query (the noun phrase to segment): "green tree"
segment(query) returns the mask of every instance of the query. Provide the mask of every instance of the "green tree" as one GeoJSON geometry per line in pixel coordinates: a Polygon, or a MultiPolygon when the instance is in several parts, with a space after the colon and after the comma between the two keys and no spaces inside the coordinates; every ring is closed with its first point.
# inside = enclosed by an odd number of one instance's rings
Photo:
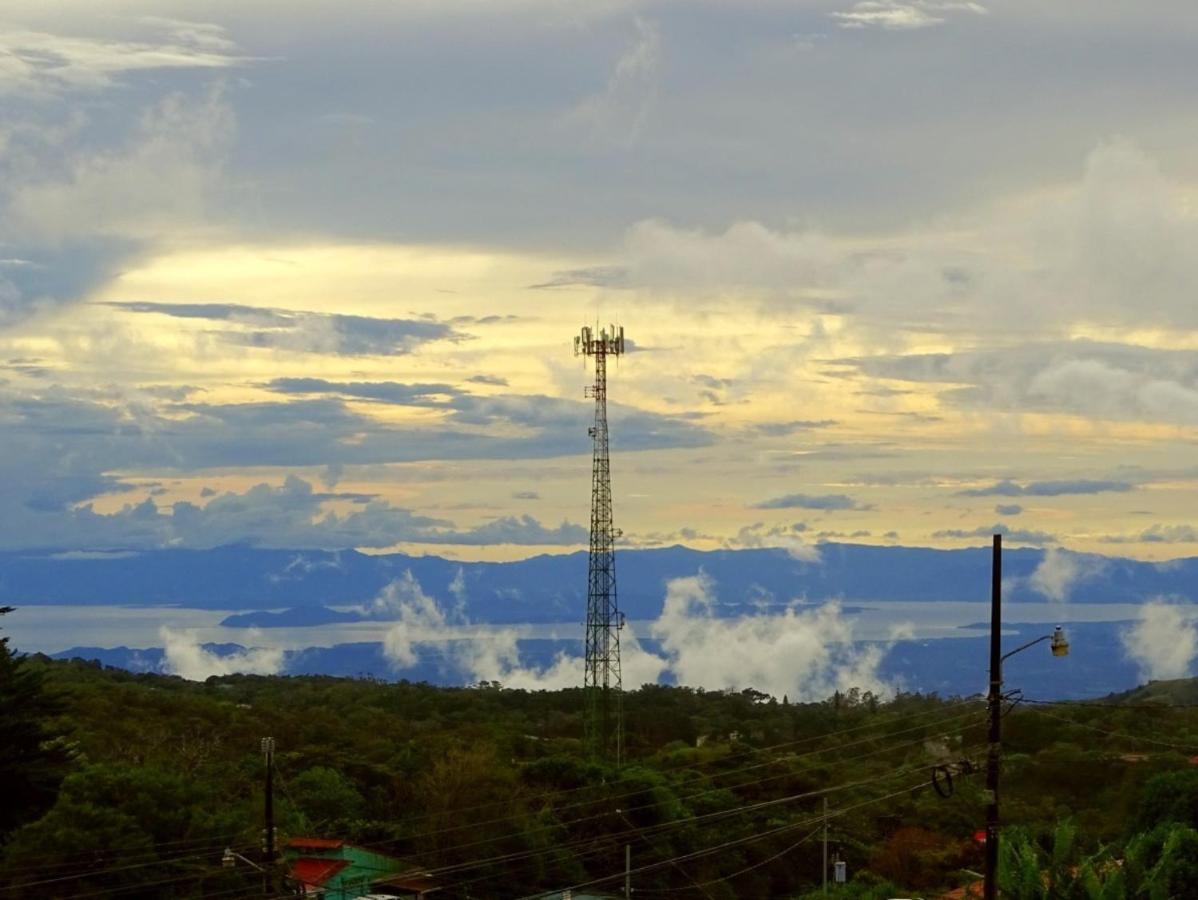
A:
{"type": "MultiPolygon", "coordinates": [[[[54,724],[54,718],[61,710],[61,706],[45,689],[43,675],[10,649],[8,636],[0,639],[0,798],[0,839],[20,825],[37,818],[52,804],[59,785],[68,769],[71,755],[69,745],[54,724]]],[[[13,612],[11,607],[0,607],[0,616],[13,612]]]]}
{"type": "Polygon", "coordinates": [[[290,785],[290,795],[295,805],[313,828],[326,827],[334,823],[347,823],[358,819],[364,814],[365,804],[363,796],[349,779],[337,770],[322,765],[303,770],[290,785]]]}

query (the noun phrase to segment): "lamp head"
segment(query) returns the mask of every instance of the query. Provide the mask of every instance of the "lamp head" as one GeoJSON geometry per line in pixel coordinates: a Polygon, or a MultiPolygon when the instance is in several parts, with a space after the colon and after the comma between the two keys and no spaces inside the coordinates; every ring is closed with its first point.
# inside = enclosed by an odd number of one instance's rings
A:
{"type": "Polygon", "coordinates": [[[1051,650],[1054,656],[1059,657],[1067,656],[1069,652],[1069,643],[1062,628],[1058,625],[1054,631],[1051,643],[1051,650]]]}
{"type": "Polygon", "coordinates": [[[236,859],[230,848],[226,848],[222,856],[221,863],[223,868],[234,868],[236,864],[236,859]]]}

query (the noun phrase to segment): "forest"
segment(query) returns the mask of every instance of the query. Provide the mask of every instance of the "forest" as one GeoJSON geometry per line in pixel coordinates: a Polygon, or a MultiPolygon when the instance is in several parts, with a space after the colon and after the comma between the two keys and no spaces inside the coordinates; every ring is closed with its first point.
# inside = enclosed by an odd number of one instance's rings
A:
{"type": "MultiPolygon", "coordinates": [[[[828,890],[841,898],[935,897],[977,882],[982,863],[985,704],[981,698],[901,694],[886,700],[850,689],[819,703],[795,703],[752,690],[725,692],[650,684],[625,693],[626,754],[620,766],[587,759],[582,740],[582,691],[528,692],[489,682],[461,688],[328,677],[223,676],[200,683],[18,653],[5,642],[0,653],[0,897],[262,897],[264,876],[248,862],[262,861],[265,736],[275,739],[273,803],[280,845],[297,836],[341,839],[394,860],[400,871],[425,873],[439,898],[605,895],[622,896],[627,852],[634,896],[667,898],[822,897],[824,827],[831,857],[845,862],[847,881],[828,890]],[[228,847],[238,864],[221,865],[228,847]]],[[[1005,708],[1000,887],[1004,896],[1022,898],[1198,897],[1198,695],[1193,682],[1159,683],[1094,704],[1011,703],[1005,708]]],[[[282,864],[268,883],[278,897],[293,894],[282,864]]]]}

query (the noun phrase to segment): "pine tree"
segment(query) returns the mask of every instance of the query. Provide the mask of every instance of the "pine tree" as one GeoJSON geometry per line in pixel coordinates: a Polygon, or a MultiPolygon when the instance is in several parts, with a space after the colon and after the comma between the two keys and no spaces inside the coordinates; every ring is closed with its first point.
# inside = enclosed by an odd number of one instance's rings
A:
{"type": "MultiPolygon", "coordinates": [[[[0,805],[0,839],[19,825],[36,818],[52,805],[70,759],[69,749],[52,723],[60,705],[46,691],[42,674],[30,665],[28,660],[15,654],[9,646],[9,638],[3,636],[0,640],[0,796],[5,799],[0,805]]],[[[0,617],[13,611],[11,607],[0,607],[0,617]]]]}

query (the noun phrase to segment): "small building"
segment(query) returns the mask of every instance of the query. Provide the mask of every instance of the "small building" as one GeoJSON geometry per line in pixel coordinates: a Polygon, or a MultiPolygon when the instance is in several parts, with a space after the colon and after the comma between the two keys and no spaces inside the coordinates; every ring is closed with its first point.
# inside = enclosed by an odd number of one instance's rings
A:
{"type": "Polygon", "coordinates": [[[284,851],[289,877],[301,888],[304,895],[325,900],[356,900],[376,893],[386,897],[423,897],[424,893],[392,893],[389,889],[376,887],[377,883],[399,875],[404,866],[395,859],[373,851],[351,845],[343,840],[311,837],[298,837],[288,840],[284,851]]]}

